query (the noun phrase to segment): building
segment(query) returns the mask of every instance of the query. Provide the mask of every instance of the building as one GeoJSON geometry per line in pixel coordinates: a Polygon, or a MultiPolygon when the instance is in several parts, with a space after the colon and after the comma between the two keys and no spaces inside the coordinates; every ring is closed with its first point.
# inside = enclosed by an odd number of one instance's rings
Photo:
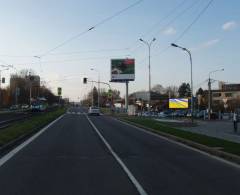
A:
{"type": "Polygon", "coordinates": [[[212,106],[213,110],[217,111],[218,110],[223,110],[234,111],[235,109],[240,107],[240,84],[228,84],[221,82],[219,82],[219,89],[211,91],[212,101],[212,106]]]}
{"type": "Polygon", "coordinates": [[[40,78],[38,75],[34,75],[23,77],[16,75],[12,75],[10,79],[10,91],[12,102],[23,104],[21,103],[27,103],[29,102],[30,94],[30,88],[31,90],[31,97],[35,99],[39,96],[40,88],[40,78]]]}

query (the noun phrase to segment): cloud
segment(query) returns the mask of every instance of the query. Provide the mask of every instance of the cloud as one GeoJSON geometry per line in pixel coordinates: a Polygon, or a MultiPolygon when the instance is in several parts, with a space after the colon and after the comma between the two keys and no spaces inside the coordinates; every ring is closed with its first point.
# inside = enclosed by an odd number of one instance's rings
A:
{"type": "Polygon", "coordinates": [[[237,27],[237,23],[234,21],[231,21],[227,22],[222,25],[222,29],[225,31],[229,31],[233,30],[237,27]]]}
{"type": "Polygon", "coordinates": [[[209,47],[216,45],[218,43],[219,43],[220,40],[218,39],[212,39],[214,40],[210,40],[202,44],[202,46],[206,48],[209,47]]]}
{"type": "Polygon", "coordinates": [[[163,31],[163,34],[168,35],[173,35],[177,33],[175,32],[177,32],[175,28],[171,27],[167,28],[163,31]]]}
{"type": "Polygon", "coordinates": [[[193,51],[204,49],[211,47],[219,43],[220,41],[220,39],[214,39],[204,42],[196,47],[191,49],[193,51]]]}

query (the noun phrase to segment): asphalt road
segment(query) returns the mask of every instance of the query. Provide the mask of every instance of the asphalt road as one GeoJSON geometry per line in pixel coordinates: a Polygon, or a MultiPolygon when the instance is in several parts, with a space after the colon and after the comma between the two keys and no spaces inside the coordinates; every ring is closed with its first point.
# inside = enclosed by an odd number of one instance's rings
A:
{"type": "Polygon", "coordinates": [[[88,118],[96,128],[94,129],[81,108],[72,108],[66,115],[54,124],[0,167],[0,195],[30,195],[41,194],[59,195],[63,194],[98,195],[129,195],[140,194],[135,183],[133,183],[129,175],[133,176],[139,186],[143,188],[148,195],[215,195],[240,195],[240,169],[190,149],[156,136],[151,135],[106,116],[92,116],[88,118]],[[108,146],[103,142],[96,130],[102,135],[108,146]],[[119,163],[115,156],[117,156],[123,164],[119,163]],[[129,171],[128,175],[123,166],[129,171]]]}

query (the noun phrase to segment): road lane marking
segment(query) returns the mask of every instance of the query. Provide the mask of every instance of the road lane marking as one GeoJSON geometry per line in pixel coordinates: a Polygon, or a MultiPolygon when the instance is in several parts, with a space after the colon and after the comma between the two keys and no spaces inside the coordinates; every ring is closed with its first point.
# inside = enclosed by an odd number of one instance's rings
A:
{"type": "Polygon", "coordinates": [[[0,169],[3,164],[4,164],[9,160],[21,150],[33,141],[38,137],[50,127],[61,119],[62,119],[65,114],[62,115],[53,121],[38,132],[25,141],[21,144],[12,150],[0,159],[0,169]]]}
{"type": "Polygon", "coordinates": [[[196,152],[201,153],[201,154],[213,159],[217,160],[223,163],[234,167],[238,169],[240,169],[240,165],[239,165],[235,163],[224,159],[210,154],[206,152],[190,146],[184,144],[163,136],[158,134],[144,129],[145,128],[138,127],[123,121],[116,119],[115,120],[127,126],[129,126],[136,129],[137,130],[145,133],[159,138],[167,141],[171,143],[176,144],[183,147],[196,152]]]}
{"type": "Polygon", "coordinates": [[[102,141],[108,149],[112,155],[116,160],[122,168],[127,175],[131,182],[133,183],[137,190],[140,195],[147,195],[146,191],[145,191],[141,185],[134,176],[124,163],[120,158],[114,151],[110,145],[103,136],[87,115],[85,115],[87,119],[91,125],[102,141]]]}

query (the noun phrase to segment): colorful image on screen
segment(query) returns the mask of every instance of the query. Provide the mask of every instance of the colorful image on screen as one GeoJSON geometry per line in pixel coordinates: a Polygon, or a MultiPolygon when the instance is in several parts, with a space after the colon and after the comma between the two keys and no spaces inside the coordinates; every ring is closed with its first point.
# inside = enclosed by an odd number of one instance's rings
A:
{"type": "Polygon", "coordinates": [[[186,98],[179,98],[177,99],[169,99],[169,108],[178,109],[188,108],[188,99],[186,98]]]}

